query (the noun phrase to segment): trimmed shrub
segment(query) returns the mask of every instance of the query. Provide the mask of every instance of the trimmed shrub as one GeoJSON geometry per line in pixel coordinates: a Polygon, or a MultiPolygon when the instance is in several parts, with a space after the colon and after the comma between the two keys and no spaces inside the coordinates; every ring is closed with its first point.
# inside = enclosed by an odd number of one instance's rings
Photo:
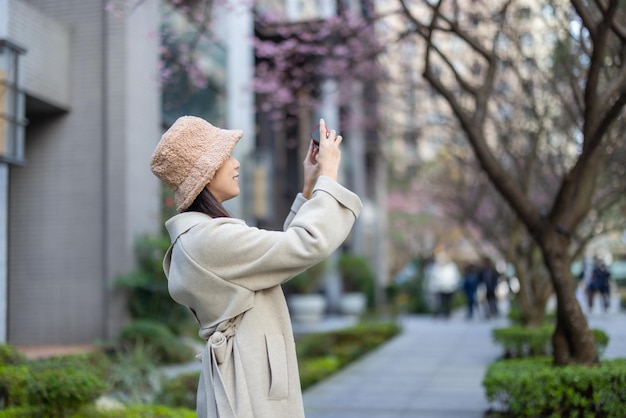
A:
{"type": "Polygon", "coordinates": [[[294,294],[312,294],[318,291],[324,276],[327,264],[324,260],[294,277],[288,281],[282,284],[283,292],[284,290],[286,296],[294,294]]]}
{"type": "Polygon", "coordinates": [[[299,366],[301,386],[303,390],[322,380],[340,369],[342,365],[340,360],[337,356],[327,355],[327,356],[305,359],[299,362],[299,366]]]}
{"type": "Polygon", "coordinates": [[[119,336],[119,343],[124,347],[134,346],[140,342],[153,348],[154,350],[154,357],[157,362],[168,364],[186,362],[192,360],[195,354],[193,349],[184,343],[165,326],[158,322],[151,320],[144,319],[131,322],[122,330],[119,336]]]}
{"type": "Polygon", "coordinates": [[[135,345],[119,351],[114,354],[112,364],[107,379],[112,388],[112,397],[127,405],[143,403],[152,403],[156,393],[160,392],[162,381],[162,374],[159,370],[155,359],[153,347],[140,340],[135,345]]]}
{"type": "Polygon", "coordinates": [[[116,279],[116,286],[127,290],[128,309],[133,319],[151,319],[160,322],[175,333],[183,332],[187,327],[194,324],[193,318],[188,309],[172,300],[168,291],[168,283],[162,267],[163,257],[171,242],[166,232],[158,235],[145,235],[139,238],[136,244],[137,269],[130,273],[116,279]]]}
{"type": "Polygon", "coordinates": [[[318,357],[322,357],[328,354],[332,346],[336,344],[336,341],[334,337],[334,333],[314,333],[297,338],[296,343],[296,347],[297,357],[300,359],[318,357]]]}
{"type": "Polygon", "coordinates": [[[0,366],[9,365],[22,364],[26,362],[25,356],[21,353],[14,347],[10,345],[6,344],[0,344],[0,366]]]}
{"type": "Polygon", "coordinates": [[[165,405],[177,407],[183,407],[195,410],[196,406],[197,389],[200,376],[200,372],[190,372],[181,374],[167,381],[163,386],[161,393],[157,398],[157,402],[165,405]]]}
{"type": "Polygon", "coordinates": [[[520,417],[623,417],[626,401],[626,359],[616,359],[603,361],[599,366],[591,367],[573,365],[557,367],[552,365],[552,359],[548,357],[536,357],[523,359],[503,360],[491,364],[487,370],[483,383],[488,401],[497,403],[499,410],[511,416],[520,417]]]}
{"type": "Polygon", "coordinates": [[[591,329],[594,339],[598,358],[601,358],[608,345],[609,341],[609,337],[603,330],[597,329],[591,329]]]}
{"type": "MultiPolygon", "coordinates": [[[[539,327],[527,327],[519,325],[515,325],[509,327],[499,328],[492,330],[492,336],[495,342],[503,346],[505,358],[517,358],[537,356],[550,355],[552,348],[552,344],[551,340],[554,329],[554,325],[546,325],[539,327]]],[[[592,330],[595,340],[598,357],[600,357],[608,345],[609,337],[604,331],[597,329],[592,330]]]]}
{"type": "Polygon", "coordinates": [[[359,325],[342,330],[323,333],[314,333],[298,338],[297,343],[297,352],[298,358],[303,358],[322,357],[330,354],[336,355],[345,360],[350,361],[371,350],[396,335],[400,330],[396,324],[386,323],[368,323],[359,325]]]}
{"type": "Polygon", "coordinates": [[[27,388],[27,383],[31,377],[31,373],[29,369],[26,365],[6,365],[4,366],[0,366],[0,401],[3,406],[8,407],[16,407],[26,405],[28,401],[29,395],[27,388]]]}
{"type": "Polygon", "coordinates": [[[43,369],[71,369],[88,370],[105,380],[111,365],[111,359],[103,351],[94,351],[94,352],[57,356],[44,359],[31,361],[26,364],[36,372],[43,369]]]}
{"type": "Polygon", "coordinates": [[[370,308],[374,306],[375,298],[375,285],[376,277],[367,258],[354,254],[348,253],[344,253],[339,256],[338,267],[343,280],[344,291],[349,292],[363,292],[367,297],[367,303],[370,308]]]}
{"type": "Polygon", "coordinates": [[[0,418],[29,418],[36,417],[40,413],[37,408],[27,407],[11,407],[4,409],[0,410],[0,418]]]}
{"type": "Polygon", "coordinates": [[[43,417],[65,417],[70,412],[75,411],[81,406],[92,402],[107,390],[107,385],[96,374],[89,370],[85,370],[65,368],[50,368],[33,371],[33,375],[28,381],[29,404],[40,406],[43,417]]]}
{"type": "Polygon", "coordinates": [[[0,397],[5,408],[4,416],[20,416],[24,415],[30,417],[64,417],[76,410],[83,405],[93,401],[107,389],[106,383],[91,368],[70,367],[62,360],[44,360],[18,365],[0,366],[0,397]]]}
{"type": "Polygon", "coordinates": [[[182,408],[172,408],[162,405],[143,405],[139,404],[120,409],[116,409],[98,410],[95,406],[91,406],[81,409],[81,411],[71,416],[71,418],[196,418],[195,406],[193,410],[182,408]]]}
{"type": "Polygon", "coordinates": [[[309,334],[298,339],[296,344],[302,390],[305,389],[317,382],[327,377],[346,365],[385,342],[400,332],[400,328],[396,324],[388,323],[366,323],[348,329],[324,333],[309,334]]]}

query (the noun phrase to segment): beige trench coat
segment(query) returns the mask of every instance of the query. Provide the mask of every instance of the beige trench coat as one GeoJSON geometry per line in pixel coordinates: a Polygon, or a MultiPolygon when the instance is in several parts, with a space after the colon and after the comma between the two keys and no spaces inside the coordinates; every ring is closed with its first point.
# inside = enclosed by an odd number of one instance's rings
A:
{"type": "Polygon", "coordinates": [[[212,218],[200,213],[182,213],[165,222],[173,244],[165,255],[164,266],[171,297],[191,310],[200,325],[199,335],[208,342],[201,354],[202,371],[198,389],[198,418],[299,418],[304,416],[293,334],[286,302],[280,284],[325,259],[344,242],[361,210],[361,202],[356,195],[328,177],[320,176],[310,201],[298,194],[285,223],[284,231],[268,231],[248,226],[241,220],[230,218],[212,218]]]}

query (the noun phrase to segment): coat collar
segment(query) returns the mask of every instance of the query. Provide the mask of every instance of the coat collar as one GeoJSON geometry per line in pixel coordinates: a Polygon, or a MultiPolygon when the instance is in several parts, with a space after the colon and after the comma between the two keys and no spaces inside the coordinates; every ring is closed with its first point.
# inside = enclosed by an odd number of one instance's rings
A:
{"type": "Polygon", "coordinates": [[[210,216],[200,212],[185,212],[172,217],[166,221],[165,225],[168,231],[172,243],[174,243],[178,237],[200,223],[207,222],[213,219],[210,216]]]}

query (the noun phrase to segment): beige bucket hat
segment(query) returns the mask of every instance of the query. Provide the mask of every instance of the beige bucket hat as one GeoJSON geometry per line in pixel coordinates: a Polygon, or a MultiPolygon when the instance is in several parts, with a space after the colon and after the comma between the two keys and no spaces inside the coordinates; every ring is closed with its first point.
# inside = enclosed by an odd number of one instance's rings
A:
{"type": "Polygon", "coordinates": [[[243,135],[242,130],[229,130],[218,128],[201,118],[193,116],[182,116],[163,134],[151,158],[151,169],[153,173],[157,177],[173,190],[177,209],[180,213],[190,206],[201,191],[213,178],[216,172],[230,156],[236,144],[243,135]]]}

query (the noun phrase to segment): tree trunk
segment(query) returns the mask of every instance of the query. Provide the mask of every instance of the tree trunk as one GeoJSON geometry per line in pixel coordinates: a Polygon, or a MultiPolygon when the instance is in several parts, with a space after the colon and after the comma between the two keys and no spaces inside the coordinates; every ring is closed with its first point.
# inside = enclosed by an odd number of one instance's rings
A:
{"type": "Polygon", "coordinates": [[[546,265],[551,275],[557,299],[557,315],[555,331],[552,338],[553,346],[553,360],[556,365],[576,364],[591,365],[597,362],[596,350],[593,336],[582,310],[576,298],[574,282],[570,269],[571,261],[567,251],[568,238],[555,232],[549,233],[543,248],[546,265]]]}
{"type": "Polygon", "coordinates": [[[530,327],[538,327],[544,324],[545,320],[546,308],[547,301],[549,297],[546,297],[545,294],[537,293],[532,293],[530,281],[537,280],[537,276],[533,277],[528,277],[525,282],[520,279],[520,293],[518,297],[518,304],[520,311],[520,319],[522,325],[530,327]]]}
{"type": "Polygon", "coordinates": [[[531,250],[526,255],[518,255],[512,260],[520,285],[520,289],[516,297],[517,304],[520,311],[520,320],[522,325],[532,327],[536,327],[540,326],[544,323],[546,310],[546,305],[549,298],[553,294],[552,285],[541,259],[541,254],[537,247],[533,245],[531,250]]]}

